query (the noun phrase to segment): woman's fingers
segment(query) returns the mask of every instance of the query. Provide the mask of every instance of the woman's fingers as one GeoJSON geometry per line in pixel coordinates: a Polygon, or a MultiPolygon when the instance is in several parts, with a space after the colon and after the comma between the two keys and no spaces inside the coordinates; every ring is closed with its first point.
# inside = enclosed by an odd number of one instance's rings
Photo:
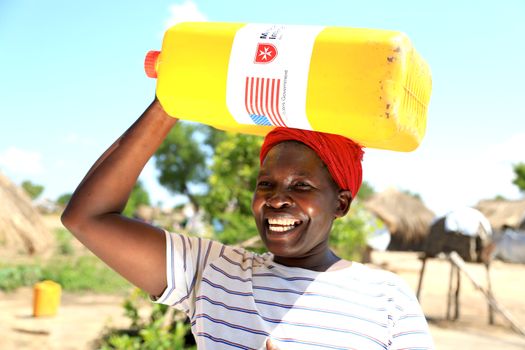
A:
{"type": "Polygon", "coordinates": [[[266,350],[280,350],[276,345],[275,346],[269,337],[266,342],[266,350]]]}

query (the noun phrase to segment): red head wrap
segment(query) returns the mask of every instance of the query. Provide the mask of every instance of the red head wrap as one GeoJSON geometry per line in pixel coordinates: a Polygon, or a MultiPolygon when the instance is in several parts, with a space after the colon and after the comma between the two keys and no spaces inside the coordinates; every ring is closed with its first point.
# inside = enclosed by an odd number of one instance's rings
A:
{"type": "Polygon", "coordinates": [[[261,166],[270,149],[277,144],[286,141],[297,141],[302,143],[314,150],[327,167],[333,179],[340,189],[348,190],[352,193],[352,197],[355,197],[362,182],[362,168],[361,164],[363,153],[362,147],[353,141],[345,137],[333,134],[296,129],[277,127],[267,134],[261,149],[260,156],[260,160],[261,166]]]}

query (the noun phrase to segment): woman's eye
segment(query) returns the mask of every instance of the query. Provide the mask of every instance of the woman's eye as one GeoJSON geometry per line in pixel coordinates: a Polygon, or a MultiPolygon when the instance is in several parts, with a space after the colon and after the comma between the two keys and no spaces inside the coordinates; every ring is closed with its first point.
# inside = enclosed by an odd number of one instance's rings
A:
{"type": "Polygon", "coordinates": [[[257,184],[257,188],[267,188],[271,186],[270,182],[266,181],[259,181],[257,184]]]}
{"type": "Polygon", "coordinates": [[[310,189],[312,186],[307,183],[303,182],[299,182],[295,184],[295,187],[301,189],[310,189]]]}

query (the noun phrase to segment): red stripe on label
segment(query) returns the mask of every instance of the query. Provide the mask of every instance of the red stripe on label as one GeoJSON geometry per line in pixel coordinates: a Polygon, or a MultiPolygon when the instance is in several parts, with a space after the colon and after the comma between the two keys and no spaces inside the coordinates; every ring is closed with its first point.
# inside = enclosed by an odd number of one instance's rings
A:
{"type": "Polygon", "coordinates": [[[253,99],[254,79],[252,76],[250,79],[250,114],[256,114],[253,105],[253,99]]]}
{"type": "Polygon", "coordinates": [[[259,109],[259,99],[260,89],[259,91],[260,85],[260,78],[256,78],[255,97],[255,110],[257,115],[261,115],[262,114],[259,109]]]}
{"type": "Polygon", "coordinates": [[[286,125],[283,120],[280,114],[279,109],[279,105],[280,87],[280,80],[277,80],[277,84],[275,98],[275,102],[276,114],[277,118],[280,123],[278,124],[281,126],[285,126],[286,128],[286,125]]]}
{"type": "Polygon", "coordinates": [[[250,78],[246,77],[245,88],[245,108],[248,114],[252,114],[250,110],[248,102],[249,91],[249,82],[250,78]]]}

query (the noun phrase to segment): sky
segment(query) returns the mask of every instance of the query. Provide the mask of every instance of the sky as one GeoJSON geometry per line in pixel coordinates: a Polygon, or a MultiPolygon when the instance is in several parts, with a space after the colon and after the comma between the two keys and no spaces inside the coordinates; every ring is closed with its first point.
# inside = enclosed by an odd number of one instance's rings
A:
{"type": "MultiPolygon", "coordinates": [[[[387,29],[405,32],[432,70],[433,88],[429,109],[426,134],[419,148],[410,153],[365,149],[364,178],[377,192],[393,187],[419,194],[427,207],[439,215],[462,206],[473,206],[479,201],[500,195],[512,200],[523,196],[512,182],[514,175],[512,166],[525,160],[525,0],[477,1],[407,1],[296,0],[236,1],[186,0],[182,1],[22,0],[0,0],[0,171],[19,185],[25,179],[44,186],[43,198],[54,199],[63,194],[72,192],[96,159],[148,106],[155,94],[155,80],[145,77],[142,62],[147,51],[161,48],[163,34],[169,26],[182,21],[203,21],[316,25],[387,29]]],[[[167,206],[182,201],[158,185],[156,169],[150,160],[140,177],[155,202],[167,206]]]]}

